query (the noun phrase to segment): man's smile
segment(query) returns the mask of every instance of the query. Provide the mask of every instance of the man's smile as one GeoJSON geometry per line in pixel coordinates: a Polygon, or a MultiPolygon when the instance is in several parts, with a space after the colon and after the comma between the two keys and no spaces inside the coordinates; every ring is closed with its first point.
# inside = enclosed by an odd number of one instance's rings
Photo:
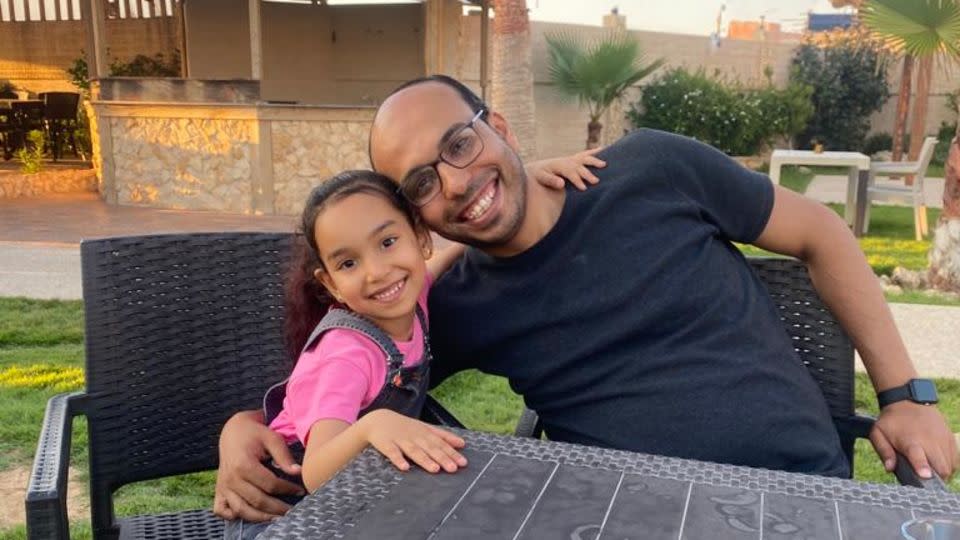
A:
{"type": "Polygon", "coordinates": [[[457,221],[472,225],[482,225],[491,214],[498,201],[498,195],[500,195],[500,177],[497,173],[483,188],[479,189],[471,202],[459,213],[457,221]]]}

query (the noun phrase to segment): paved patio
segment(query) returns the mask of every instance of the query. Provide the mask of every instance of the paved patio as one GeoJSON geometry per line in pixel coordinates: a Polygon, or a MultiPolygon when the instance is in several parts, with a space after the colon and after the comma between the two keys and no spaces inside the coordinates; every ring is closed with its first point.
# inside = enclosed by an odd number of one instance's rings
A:
{"type": "MultiPolygon", "coordinates": [[[[806,192],[807,196],[826,203],[837,203],[844,204],[846,200],[847,177],[834,175],[816,175],[809,185],[806,192]]],[[[942,200],[944,184],[944,178],[925,178],[924,183],[924,195],[928,208],[942,208],[942,200]]],[[[877,184],[902,187],[904,183],[900,180],[890,180],[880,179],[877,184]]],[[[875,204],[885,204],[879,202],[875,204]]]]}

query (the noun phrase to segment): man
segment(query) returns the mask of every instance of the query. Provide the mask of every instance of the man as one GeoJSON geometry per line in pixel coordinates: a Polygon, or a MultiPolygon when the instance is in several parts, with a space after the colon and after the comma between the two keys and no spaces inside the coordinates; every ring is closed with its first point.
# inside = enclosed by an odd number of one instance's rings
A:
{"type": "MultiPolygon", "coordinates": [[[[746,170],[717,151],[688,139],[654,131],[635,132],[602,152],[608,167],[596,172],[601,183],[585,192],[552,191],[526,179],[508,122],[454,79],[434,77],[408,83],[389,96],[379,108],[371,131],[370,154],[374,168],[397,181],[405,195],[419,207],[425,223],[441,235],[474,247],[435,286],[431,294],[432,336],[436,356],[434,384],[455,371],[474,367],[510,378],[511,385],[540,416],[551,439],[701,459],[840,476],[850,472],[821,393],[799,361],[762,286],[731,241],[747,243],[805,260],[817,289],[855,343],[878,391],[900,388],[917,377],[876,281],[848,228],[830,209],[770,183],[766,177],[746,170]]],[[[292,489],[259,470],[258,460],[268,454],[290,471],[296,470],[282,444],[250,413],[240,413],[226,425],[221,438],[221,466],[215,508],[220,515],[257,520],[281,514],[286,506],[267,495],[292,489]]],[[[906,455],[921,476],[929,476],[931,468],[948,477],[958,465],[954,440],[937,408],[896,398],[893,390],[870,437],[888,470],[894,468],[895,449],[906,455]]]]}

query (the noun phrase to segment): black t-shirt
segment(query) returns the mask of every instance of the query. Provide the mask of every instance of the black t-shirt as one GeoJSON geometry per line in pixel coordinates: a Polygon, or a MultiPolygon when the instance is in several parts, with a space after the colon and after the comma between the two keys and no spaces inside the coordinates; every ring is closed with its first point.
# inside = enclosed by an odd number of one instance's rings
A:
{"type": "Polygon", "coordinates": [[[773,189],[768,177],[747,170],[716,150],[690,139],[643,129],[602,151],[608,167],[595,171],[601,182],[583,193],[569,188],[560,218],[551,231],[528,251],[510,258],[495,258],[473,248],[437,282],[430,295],[431,326],[436,382],[455,371],[472,368],[507,377],[511,385],[541,417],[550,439],[704,460],[829,475],[847,475],[849,470],[822,394],[793,349],[765,289],[731,241],[753,242],[765,227],[773,205],[773,189]]]}

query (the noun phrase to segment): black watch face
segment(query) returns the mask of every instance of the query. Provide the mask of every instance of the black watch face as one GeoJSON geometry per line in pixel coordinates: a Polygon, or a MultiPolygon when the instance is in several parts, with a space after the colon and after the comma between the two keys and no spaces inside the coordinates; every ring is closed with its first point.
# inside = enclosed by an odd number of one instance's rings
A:
{"type": "Polygon", "coordinates": [[[936,389],[932,381],[924,379],[915,379],[910,381],[910,390],[913,400],[920,403],[936,403],[938,400],[936,389]]]}

